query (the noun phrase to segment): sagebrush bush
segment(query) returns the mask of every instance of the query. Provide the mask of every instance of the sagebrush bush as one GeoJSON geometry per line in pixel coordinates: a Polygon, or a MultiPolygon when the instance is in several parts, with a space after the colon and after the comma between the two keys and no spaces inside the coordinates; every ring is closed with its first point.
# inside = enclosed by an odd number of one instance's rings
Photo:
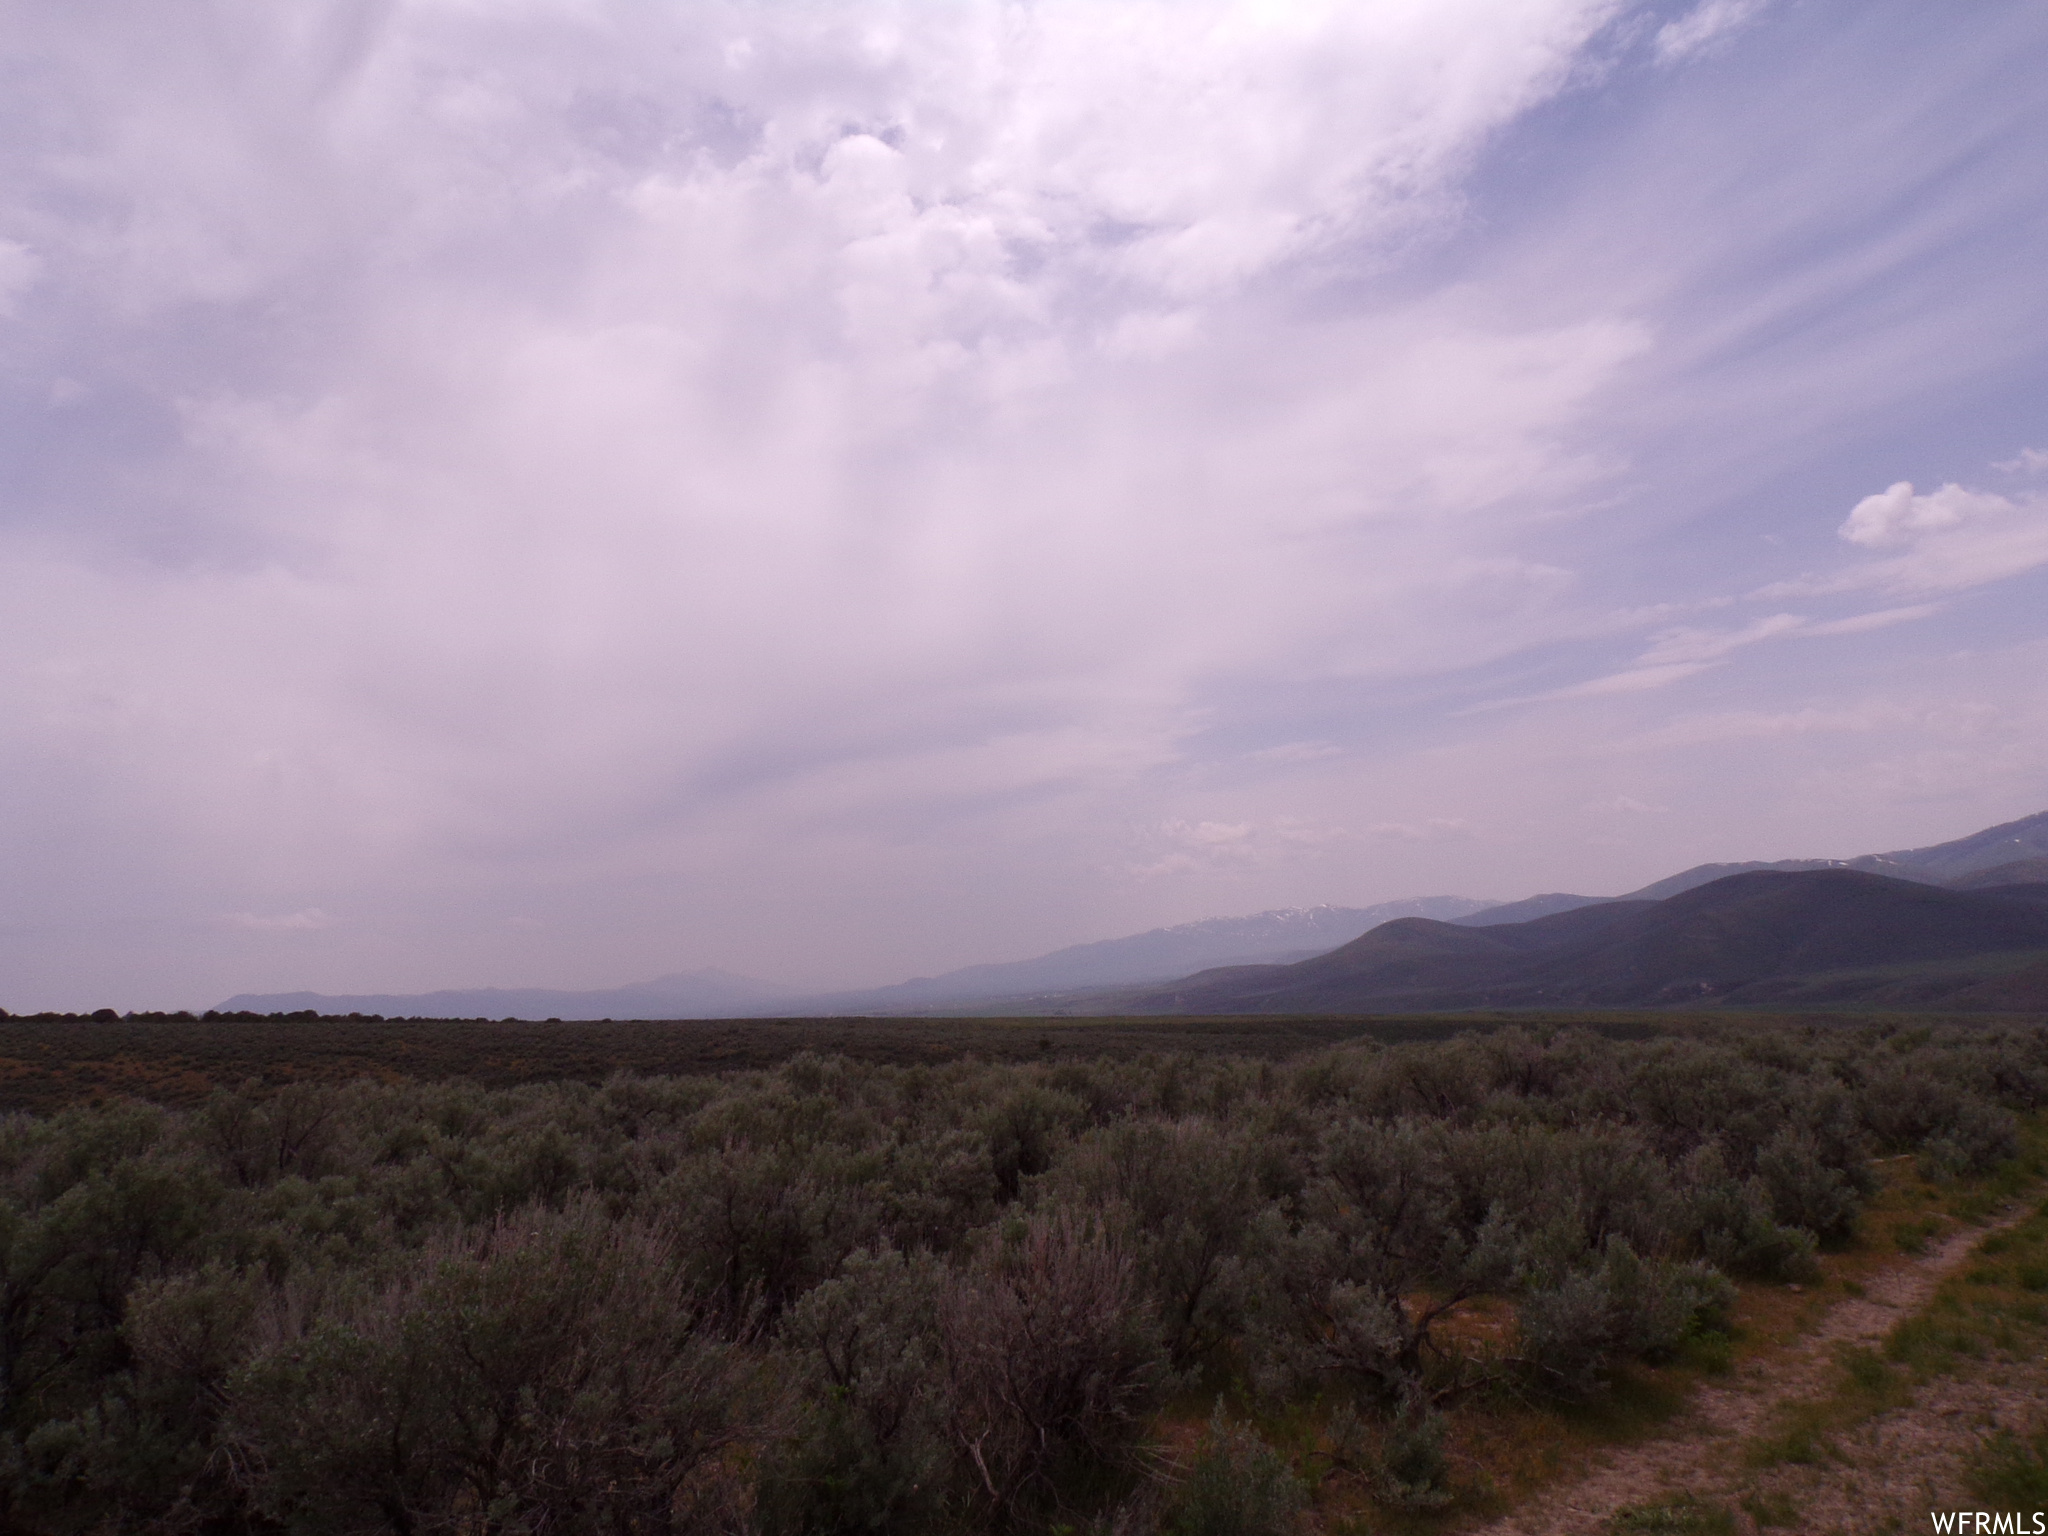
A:
{"type": "Polygon", "coordinates": [[[404,1270],[380,1284],[354,1284],[325,1308],[310,1306],[301,1286],[288,1286],[261,1308],[253,1353],[226,1378],[223,1436],[255,1509],[297,1531],[350,1531],[375,1518],[414,1528],[452,1524],[463,1509],[489,1509],[504,1529],[596,1533],[669,1519],[691,1476],[725,1448],[758,1438],[753,1365],[728,1342],[731,1321],[713,1300],[690,1291],[671,1236],[656,1226],[616,1221],[587,1199],[558,1213],[534,1209],[428,1244],[404,1270]]]}
{"type": "Polygon", "coordinates": [[[1162,1525],[1165,1536],[1282,1536],[1296,1528],[1296,1517],[1308,1502],[1307,1489],[1283,1457],[1252,1428],[1229,1420],[1219,1402],[1209,1423],[1207,1435],[1173,1490],[1162,1525]]]}
{"type": "Polygon", "coordinates": [[[789,1438],[772,1449],[764,1464],[760,1502],[761,1522],[767,1532],[803,1536],[925,1528],[937,1520],[955,1496],[944,1378],[936,1323],[944,1271],[930,1256],[884,1249],[851,1255],[839,1276],[814,1288],[791,1309],[781,1328],[781,1350],[803,1406],[789,1438]]]}

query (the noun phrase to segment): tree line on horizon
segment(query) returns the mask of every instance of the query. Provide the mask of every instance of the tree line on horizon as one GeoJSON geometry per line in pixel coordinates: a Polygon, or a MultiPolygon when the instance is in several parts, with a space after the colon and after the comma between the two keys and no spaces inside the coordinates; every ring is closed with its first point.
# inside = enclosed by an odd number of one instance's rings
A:
{"type": "Polygon", "coordinates": [[[2048,1032],[1832,1029],[1633,1041],[1516,1028],[1429,1045],[1347,1047],[1280,1064],[1229,1056],[897,1067],[803,1054],[769,1071],[485,1089],[465,1082],[250,1085],[180,1111],[128,1100],[0,1119],[0,1526],[26,1532],[803,1533],[1097,1530],[1182,1536],[1284,1531],[1318,1475],[1350,1478],[1385,1505],[1428,1510],[1451,1498],[1444,1414],[1476,1398],[1568,1405],[1596,1400],[1628,1366],[1724,1345],[1735,1278],[1808,1279],[1820,1245],[1848,1241],[1876,1184],[1873,1155],[1912,1153],[1931,1178],[1979,1176],[2017,1154],[2017,1116],[2048,1105],[2048,1032]],[[1192,1448],[1161,1444],[1161,1412],[1196,1402],[1208,1424],[1192,1448]],[[1314,1431],[1282,1446],[1260,1430],[1291,1415],[1314,1431]]]}

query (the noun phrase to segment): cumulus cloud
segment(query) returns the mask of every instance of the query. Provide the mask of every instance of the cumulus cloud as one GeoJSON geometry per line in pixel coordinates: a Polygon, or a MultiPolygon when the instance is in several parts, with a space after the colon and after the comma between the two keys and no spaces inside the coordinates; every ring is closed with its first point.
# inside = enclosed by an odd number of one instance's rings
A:
{"type": "Polygon", "coordinates": [[[1755,595],[1764,598],[1868,590],[1914,593],[1957,592],[1999,581],[2048,565],[2048,499],[2037,495],[2018,498],[1967,489],[1953,482],[1922,494],[1907,480],[1858,501],[1838,530],[1841,539],[1861,548],[1891,555],[1831,572],[1768,585],[1755,595]]]}
{"type": "Polygon", "coordinates": [[[1881,493],[1864,498],[1854,507],[1838,532],[1844,540],[1870,548],[1887,548],[1911,542],[1916,535],[1958,527],[1969,517],[2012,512],[2013,504],[2004,497],[1970,492],[1953,483],[1921,496],[1910,482],[1900,480],[1881,493]]]}

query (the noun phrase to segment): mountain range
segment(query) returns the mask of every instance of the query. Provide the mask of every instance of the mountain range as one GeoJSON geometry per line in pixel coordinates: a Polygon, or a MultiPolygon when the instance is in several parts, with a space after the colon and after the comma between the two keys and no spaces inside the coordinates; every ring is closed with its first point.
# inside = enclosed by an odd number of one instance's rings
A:
{"type": "Polygon", "coordinates": [[[2048,811],[1947,843],[1844,860],[1804,859],[1696,866],[1616,898],[1553,892],[1507,903],[1440,895],[1356,908],[1321,906],[1204,920],[861,991],[809,994],[710,969],[602,991],[492,988],[381,995],[239,994],[219,1011],[354,1013],[428,1017],[671,1018],[939,1013],[1300,1012],[1547,1005],[1612,1006],[1694,1001],[1985,1007],[2048,1007],[2048,931],[2028,926],[2048,911],[2048,811]]]}
{"type": "Polygon", "coordinates": [[[1606,901],[1519,923],[1474,927],[1415,918],[1387,923],[1325,955],[1291,965],[1223,968],[1164,987],[1104,1001],[1102,1011],[1125,1013],[1293,1013],[1427,1011],[1481,1007],[1614,1007],[1706,1002],[1773,1005],[2004,1006],[2017,984],[2027,995],[2016,1006],[2048,1006],[2048,883],[2007,884],[1963,892],[1856,869],[1737,872],[1664,899],[1606,901]]]}
{"type": "Polygon", "coordinates": [[[1713,863],[1696,866],[1619,897],[1592,897],[1552,892],[1509,903],[1491,905],[1454,921],[1475,926],[1515,923],[1602,902],[1636,900],[1663,900],[1735,874],[1759,871],[1800,872],[1842,868],[1932,884],[1957,884],[1966,879],[1984,885],[2016,883],[2029,879],[2048,879],[2048,811],[1942,844],[1842,860],[1791,859],[1765,862],[1713,863]]]}
{"type": "Polygon", "coordinates": [[[1173,979],[1217,966],[1291,962],[1324,953],[1384,923],[1401,918],[1462,919],[1497,904],[1464,897],[1442,896],[1393,901],[1361,909],[1331,906],[1271,910],[1245,917],[1200,920],[1122,938],[1077,945],[1018,962],[979,965],[876,989],[806,999],[806,1004],[833,1012],[910,1011],[968,1001],[1046,997],[1094,987],[1118,987],[1173,979]]]}

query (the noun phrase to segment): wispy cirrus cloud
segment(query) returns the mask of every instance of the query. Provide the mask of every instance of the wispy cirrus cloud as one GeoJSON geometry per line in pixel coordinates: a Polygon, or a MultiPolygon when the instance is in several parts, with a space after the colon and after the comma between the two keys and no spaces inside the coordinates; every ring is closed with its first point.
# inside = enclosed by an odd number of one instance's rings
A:
{"type": "Polygon", "coordinates": [[[223,920],[229,926],[255,932],[309,932],[331,927],[334,921],[323,909],[309,908],[293,912],[277,914],[235,913],[227,915],[223,920]]]}
{"type": "Polygon", "coordinates": [[[1627,667],[1586,681],[1546,692],[1477,705],[1470,713],[1518,705],[1638,693],[1664,688],[1720,666],[1737,652],[1758,644],[1796,638],[1808,639],[1861,634],[1929,617],[1940,611],[1937,605],[1921,604],[1866,612],[1822,621],[1805,615],[1782,613],[1761,617],[1742,627],[1718,630],[1687,626],[1670,628],[1653,636],[1648,647],[1627,667]]]}
{"type": "MultiPolygon", "coordinates": [[[[1138,839],[1148,852],[1124,866],[1124,873],[1143,878],[1178,875],[1206,871],[1269,868],[1325,853],[1338,845],[1357,841],[1361,835],[1343,827],[1317,823],[1297,817],[1280,816],[1265,824],[1173,821],[1161,825],[1138,839]]],[[[1385,835],[1381,828],[1368,829],[1364,836],[1385,835]]]]}
{"type": "Polygon", "coordinates": [[[1770,0],[1703,0],[1684,15],[1659,27],[1652,38],[1652,48],[1659,61],[1668,64],[1684,61],[1725,46],[1735,34],[1752,24],[1768,7],[1770,0]]]}

